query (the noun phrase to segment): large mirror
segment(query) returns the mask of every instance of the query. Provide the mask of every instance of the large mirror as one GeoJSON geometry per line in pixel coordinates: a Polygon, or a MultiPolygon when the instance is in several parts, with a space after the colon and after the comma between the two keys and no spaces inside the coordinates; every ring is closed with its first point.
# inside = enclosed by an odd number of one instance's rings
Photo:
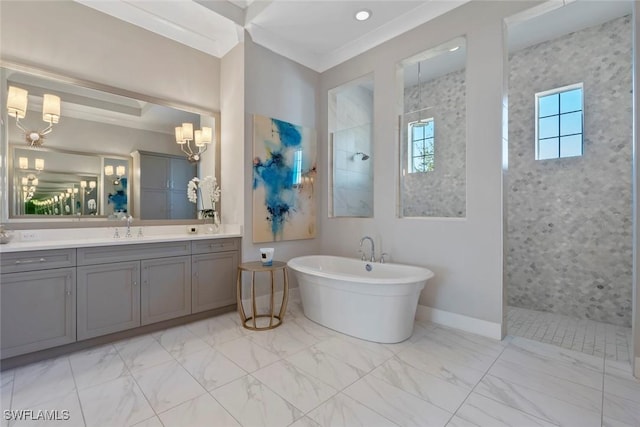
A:
{"type": "Polygon", "coordinates": [[[399,71],[404,83],[402,96],[403,112],[400,121],[400,217],[466,217],[466,104],[465,87],[466,45],[464,37],[459,37],[407,59],[400,64],[399,71]]]}
{"type": "Polygon", "coordinates": [[[187,181],[196,175],[214,175],[220,169],[215,167],[217,145],[214,114],[162,105],[162,101],[151,102],[136,94],[88,82],[73,80],[18,66],[5,64],[0,70],[2,81],[2,152],[7,159],[3,179],[3,221],[24,218],[40,218],[44,220],[69,217],[115,219],[131,215],[138,219],[196,219],[196,207],[187,198],[187,181]],[[167,177],[153,187],[157,200],[167,200],[174,209],[155,207],[142,210],[140,181],[157,176],[157,170],[144,169],[145,162],[136,161],[139,153],[168,159],[167,177]],[[202,137],[198,131],[206,126],[214,130],[210,142],[198,144],[211,151],[196,161],[183,152],[188,145],[197,152],[196,139],[202,137]],[[193,134],[187,144],[177,144],[176,128],[184,123],[192,124],[193,134]],[[51,107],[49,94],[60,99],[58,106],[51,107]],[[22,102],[26,103],[26,109],[22,111],[22,102]],[[180,179],[175,178],[178,168],[180,179]]]}
{"type": "Polygon", "coordinates": [[[373,217],[373,151],[372,129],[373,121],[373,76],[369,75],[333,89],[329,91],[329,109],[330,157],[331,161],[329,211],[331,217],[373,217]]]}

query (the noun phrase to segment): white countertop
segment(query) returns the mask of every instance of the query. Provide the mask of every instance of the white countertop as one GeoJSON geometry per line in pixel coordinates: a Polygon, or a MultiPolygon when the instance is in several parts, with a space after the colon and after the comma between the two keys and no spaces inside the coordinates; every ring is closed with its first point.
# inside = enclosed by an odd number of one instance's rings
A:
{"type": "Polygon", "coordinates": [[[88,247],[138,244],[193,240],[218,239],[225,238],[242,237],[240,226],[224,226],[220,233],[205,233],[200,226],[197,234],[188,234],[186,226],[157,226],[143,227],[143,237],[137,237],[139,227],[131,227],[132,237],[124,237],[127,230],[123,227],[118,227],[120,238],[114,238],[115,227],[71,229],[55,229],[14,231],[14,236],[11,242],[0,245],[0,253],[19,252],[26,251],[88,247]],[[26,241],[21,239],[24,232],[33,233],[37,239],[26,241]]]}

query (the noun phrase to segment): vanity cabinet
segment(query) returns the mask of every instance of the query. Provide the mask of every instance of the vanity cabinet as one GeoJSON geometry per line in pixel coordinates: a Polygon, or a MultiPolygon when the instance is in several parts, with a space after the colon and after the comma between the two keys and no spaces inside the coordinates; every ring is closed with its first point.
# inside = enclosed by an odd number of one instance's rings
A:
{"type": "Polygon", "coordinates": [[[239,241],[235,239],[227,239],[223,240],[192,241],[192,312],[194,313],[230,305],[236,303],[236,290],[235,281],[238,263],[238,247],[239,241]]]}
{"type": "Polygon", "coordinates": [[[191,314],[191,241],[177,241],[171,242],[78,248],[79,297],[78,301],[79,339],[88,338],[186,315],[191,314]]]}
{"type": "Polygon", "coordinates": [[[0,278],[0,356],[3,359],[113,333],[236,304],[235,280],[240,248],[240,238],[206,238],[204,239],[125,244],[25,252],[3,252],[0,257],[2,268],[0,278]]]}
{"type": "Polygon", "coordinates": [[[172,258],[154,259],[141,261],[142,272],[141,307],[141,323],[144,325],[191,314],[191,256],[186,256],[172,258]]]}
{"type": "Polygon", "coordinates": [[[2,255],[2,273],[0,277],[0,357],[4,358],[70,343],[76,342],[76,267],[64,267],[75,264],[75,249],[69,250],[35,251],[26,253],[11,253],[2,255]]]}
{"type": "Polygon", "coordinates": [[[77,336],[78,340],[90,338],[136,327],[141,325],[140,310],[140,261],[132,261],[85,266],[78,266],[77,271],[77,336]]]}

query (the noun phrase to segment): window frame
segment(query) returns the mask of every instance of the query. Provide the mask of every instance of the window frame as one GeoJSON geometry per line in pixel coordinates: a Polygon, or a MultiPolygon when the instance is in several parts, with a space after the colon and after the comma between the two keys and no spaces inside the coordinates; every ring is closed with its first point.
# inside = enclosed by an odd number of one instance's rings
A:
{"type": "Polygon", "coordinates": [[[585,94],[583,82],[573,84],[560,87],[545,91],[535,93],[535,160],[554,160],[575,157],[582,157],[584,154],[584,121],[584,102],[585,94]],[[576,110],[562,113],[560,101],[560,96],[558,103],[558,113],[540,118],[539,110],[540,98],[556,94],[560,95],[563,93],[572,91],[580,88],[581,94],[581,101],[580,110],[576,110]],[[540,120],[543,118],[554,117],[558,116],[558,153],[557,157],[550,157],[540,158],[540,120]],[[581,133],[562,135],[561,128],[561,116],[568,114],[572,114],[579,111],[581,114],[581,133]],[[571,156],[563,156],[562,153],[561,137],[580,135],[580,154],[571,156]]]}
{"type": "Polygon", "coordinates": [[[407,125],[408,129],[408,149],[407,151],[408,155],[407,157],[408,173],[412,174],[417,173],[424,173],[433,172],[435,169],[435,117],[428,117],[428,118],[416,120],[408,123],[407,125]],[[430,122],[433,123],[433,137],[429,138],[422,138],[422,140],[432,139],[433,143],[432,142],[433,151],[433,166],[431,169],[423,171],[415,170],[413,160],[417,157],[426,157],[424,156],[414,156],[413,153],[414,144],[413,135],[413,126],[417,123],[424,123],[426,124],[430,122]]]}

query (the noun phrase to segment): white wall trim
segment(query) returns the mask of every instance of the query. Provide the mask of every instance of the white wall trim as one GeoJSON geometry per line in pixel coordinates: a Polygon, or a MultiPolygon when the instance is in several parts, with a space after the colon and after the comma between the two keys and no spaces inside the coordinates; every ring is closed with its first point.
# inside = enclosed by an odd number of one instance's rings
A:
{"type": "Polygon", "coordinates": [[[416,314],[416,319],[422,321],[428,321],[442,325],[462,330],[468,332],[498,340],[502,340],[502,328],[501,324],[487,321],[455,313],[437,309],[418,304],[416,314]]]}

